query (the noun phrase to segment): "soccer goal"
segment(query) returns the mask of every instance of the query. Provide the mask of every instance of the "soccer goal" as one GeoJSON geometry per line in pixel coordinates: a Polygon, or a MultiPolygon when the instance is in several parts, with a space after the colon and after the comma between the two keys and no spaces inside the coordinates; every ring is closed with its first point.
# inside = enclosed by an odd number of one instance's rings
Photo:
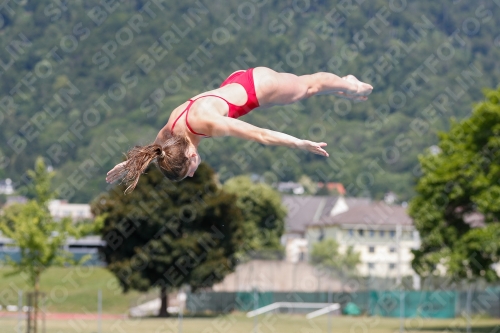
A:
{"type": "Polygon", "coordinates": [[[265,313],[277,310],[284,308],[291,309],[319,309],[312,312],[309,312],[306,316],[307,319],[311,319],[340,309],[340,303],[319,303],[297,302],[276,302],[258,309],[251,311],[247,313],[247,317],[251,318],[265,313]]]}

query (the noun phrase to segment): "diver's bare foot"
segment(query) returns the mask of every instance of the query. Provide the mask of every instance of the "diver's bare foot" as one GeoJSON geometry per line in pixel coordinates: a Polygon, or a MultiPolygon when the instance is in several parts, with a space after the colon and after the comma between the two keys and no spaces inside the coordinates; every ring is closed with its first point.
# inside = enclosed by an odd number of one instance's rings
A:
{"type": "Polygon", "coordinates": [[[358,96],[367,96],[372,93],[373,88],[372,86],[368,84],[358,80],[355,76],[351,75],[347,75],[347,76],[341,78],[351,83],[356,86],[357,86],[357,92],[349,95],[358,96]]]}

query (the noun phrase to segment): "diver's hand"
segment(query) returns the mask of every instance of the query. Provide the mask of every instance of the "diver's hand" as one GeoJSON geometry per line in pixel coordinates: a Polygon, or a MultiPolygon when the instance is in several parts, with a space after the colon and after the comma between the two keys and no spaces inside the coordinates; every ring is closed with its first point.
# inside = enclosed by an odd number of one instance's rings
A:
{"type": "Polygon", "coordinates": [[[328,157],[329,155],[322,147],[328,146],[327,145],[327,143],[323,142],[319,143],[307,140],[301,140],[301,141],[298,146],[299,149],[301,149],[309,151],[316,154],[328,157]]]}

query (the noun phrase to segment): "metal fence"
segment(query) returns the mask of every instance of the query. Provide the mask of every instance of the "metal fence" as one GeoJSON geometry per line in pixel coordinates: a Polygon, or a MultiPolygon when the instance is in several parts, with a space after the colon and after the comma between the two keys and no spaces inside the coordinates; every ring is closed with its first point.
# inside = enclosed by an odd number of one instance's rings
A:
{"type": "MultiPolygon", "coordinates": [[[[405,318],[413,317],[436,318],[451,318],[462,316],[470,309],[470,315],[485,315],[500,318],[500,288],[488,288],[484,290],[471,292],[469,305],[467,304],[468,298],[467,291],[448,290],[430,291],[389,291],[332,292],[332,303],[339,303],[343,309],[348,303],[353,303],[366,315],[375,315],[387,317],[400,317],[401,312],[405,318]]],[[[190,314],[213,313],[226,313],[234,311],[246,312],[255,309],[254,299],[257,298],[257,307],[262,307],[277,302],[299,302],[324,303],[328,302],[328,292],[301,293],[293,292],[270,292],[257,291],[253,292],[206,292],[187,294],[186,309],[190,314]]]]}

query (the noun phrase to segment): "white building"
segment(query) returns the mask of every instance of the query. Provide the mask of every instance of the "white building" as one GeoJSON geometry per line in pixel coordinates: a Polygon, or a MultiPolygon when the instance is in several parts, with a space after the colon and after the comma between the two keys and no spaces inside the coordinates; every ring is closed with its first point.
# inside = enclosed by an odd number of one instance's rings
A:
{"type": "Polygon", "coordinates": [[[11,195],[13,194],[15,190],[13,184],[12,180],[10,178],[6,178],[8,179],[0,180],[0,194],[11,195]]]}
{"type": "Polygon", "coordinates": [[[313,243],[323,238],[335,239],[340,244],[340,251],[344,251],[348,246],[352,246],[354,250],[360,254],[361,263],[358,267],[358,272],[363,276],[397,277],[399,268],[401,276],[406,276],[415,274],[410,264],[413,258],[411,250],[419,247],[420,243],[418,233],[415,229],[411,219],[406,213],[406,209],[400,206],[377,202],[336,211],[317,222],[308,226],[307,235],[310,250],[313,243]],[[398,231],[402,232],[398,243],[398,231]]]}
{"type": "Polygon", "coordinates": [[[281,182],[277,183],[276,188],[279,192],[288,193],[292,193],[298,195],[304,194],[305,190],[303,186],[299,183],[293,182],[281,182]]]}
{"type": "Polygon", "coordinates": [[[336,197],[298,197],[284,196],[283,203],[289,210],[286,222],[286,233],[282,240],[286,244],[287,260],[293,262],[297,261],[301,258],[307,258],[313,244],[324,239],[334,239],[339,243],[341,252],[345,251],[348,246],[352,246],[356,252],[360,253],[361,263],[358,267],[358,273],[365,276],[391,277],[413,275],[411,264],[413,257],[411,250],[419,247],[420,243],[419,236],[406,212],[406,208],[396,205],[389,205],[383,202],[372,202],[368,199],[336,197]],[[402,233],[398,244],[398,229],[402,233]]]}
{"type": "Polygon", "coordinates": [[[286,251],[286,261],[295,263],[299,261],[306,261],[308,257],[308,245],[306,237],[307,226],[316,221],[323,215],[325,211],[332,208],[338,199],[338,197],[331,196],[327,197],[317,196],[304,196],[284,195],[282,198],[282,203],[286,208],[288,212],[285,222],[285,232],[282,238],[282,243],[285,247],[286,251]]]}
{"type": "Polygon", "coordinates": [[[70,217],[74,220],[89,219],[93,218],[89,204],[71,204],[64,200],[53,200],[49,202],[49,210],[52,216],[56,219],[58,219],[66,217],[70,217]]]}

